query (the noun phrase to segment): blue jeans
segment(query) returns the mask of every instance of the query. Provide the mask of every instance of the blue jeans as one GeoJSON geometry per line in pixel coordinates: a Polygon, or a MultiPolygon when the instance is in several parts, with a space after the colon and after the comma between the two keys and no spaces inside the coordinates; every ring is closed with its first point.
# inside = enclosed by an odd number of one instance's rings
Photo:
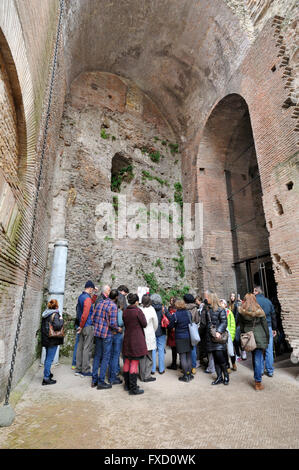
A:
{"type": "Polygon", "coordinates": [[[109,382],[111,382],[115,380],[118,372],[119,372],[119,359],[122,347],[123,339],[123,334],[121,333],[117,333],[112,336],[112,344],[110,361],[109,366],[109,382]]]}
{"type": "Polygon", "coordinates": [[[79,339],[79,334],[76,334],[76,337],[74,349],[72,362],[72,366],[76,366],[76,356],[77,350],[79,339]]]}
{"type": "MultiPolygon", "coordinates": [[[[163,336],[156,337],[157,346],[158,354],[158,364],[159,372],[163,372],[165,369],[165,353],[166,335],[161,335],[163,336]]],[[[152,372],[156,372],[156,350],[153,350],[152,353],[153,366],[152,367],[152,372]]]]}
{"type": "Polygon", "coordinates": [[[262,380],[262,375],[264,371],[264,361],[263,350],[261,349],[255,349],[252,353],[253,366],[254,370],[254,378],[256,382],[261,382],[262,380]]]}
{"type": "Polygon", "coordinates": [[[196,368],[197,354],[197,346],[195,346],[197,345],[193,346],[191,352],[191,356],[192,368],[196,368]]]}
{"type": "Polygon", "coordinates": [[[44,365],[44,379],[46,379],[46,380],[50,378],[51,368],[57,349],[58,346],[52,346],[46,348],[46,355],[44,365]]]}
{"type": "Polygon", "coordinates": [[[266,350],[265,359],[265,368],[268,373],[269,374],[273,375],[274,371],[273,362],[274,364],[273,349],[273,336],[272,327],[268,326],[269,330],[269,342],[268,346],[266,350]]]}
{"type": "Polygon", "coordinates": [[[92,377],[92,381],[95,383],[104,382],[107,369],[109,365],[112,347],[112,336],[104,338],[95,337],[95,353],[93,362],[92,377]],[[98,376],[98,370],[100,366],[100,373],[98,376]]]}

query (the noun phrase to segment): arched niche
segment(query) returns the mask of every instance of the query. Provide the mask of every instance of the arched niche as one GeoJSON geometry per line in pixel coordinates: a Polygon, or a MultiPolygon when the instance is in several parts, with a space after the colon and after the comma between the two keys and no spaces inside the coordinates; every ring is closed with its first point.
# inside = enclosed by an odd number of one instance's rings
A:
{"type": "Polygon", "coordinates": [[[239,94],[230,94],[217,103],[207,120],[200,141],[197,162],[197,189],[199,202],[203,202],[204,230],[202,253],[204,288],[214,288],[220,295],[227,296],[234,289],[242,296],[247,292],[252,290],[254,284],[262,284],[267,295],[271,297],[276,296],[276,288],[272,268],[267,230],[262,201],[262,190],[249,110],[246,102],[239,94]]]}

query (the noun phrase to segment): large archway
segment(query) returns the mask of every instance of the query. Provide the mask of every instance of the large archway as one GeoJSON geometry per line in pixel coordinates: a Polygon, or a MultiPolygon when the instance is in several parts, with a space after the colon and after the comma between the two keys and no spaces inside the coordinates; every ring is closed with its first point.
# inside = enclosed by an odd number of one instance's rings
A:
{"type": "Polygon", "coordinates": [[[203,288],[214,287],[220,295],[227,296],[235,288],[242,298],[245,293],[252,290],[254,284],[261,284],[267,296],[276,301],[276,287],[272,267],[267,229],[262,200],[262,189],[256,152],[248,107],[244,99],[239,94],[231,94],[220,101],[213,110],[207,121],[202,136],[198,154],[197,172],[198,199],[204,203],[204,243],[202,251],[203,263],[203,288]]]}

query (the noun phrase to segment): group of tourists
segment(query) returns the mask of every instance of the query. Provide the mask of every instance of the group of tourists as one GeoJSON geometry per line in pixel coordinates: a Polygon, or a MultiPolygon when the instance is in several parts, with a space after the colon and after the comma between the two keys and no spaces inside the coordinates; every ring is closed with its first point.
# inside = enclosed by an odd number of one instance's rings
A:
{"type": "MultiPolygon", "coordinates": [[[[228,301],[218,298],[215,292],[207,290],[202,297],[195,297],[191,294],[186,294],[181,298],[171,298],[169,305],[164,305],[161,296],[156,293],[143,295],[141,299],[124,285],[114,289],[107,285],[103,287],[100,294],[92,281],[87,281],[83,292],[78,298],[76,316],[76,338],[72,366],[76,376],[91,378],[91,387],[101,390],[109,389],[113,386],[124,383],[124,388],[131,396],[145,393],[137,384],[138,377],[142,382],[154,382],[156,371],[162,376],[166,369],[174,370],[181,369],[182,373],[178,379],[187,383],[193,380],[197,368],[203,367],[206,374],[217,374],[211,385],[229,384],[229,374],[233,371],[237,371],[237,361],[247,360],[247,352],[251,350],[254,375],[254,390],[263,390],[262,377],[265,372],[269,377],[273,377],[273,338],[276,334],[276,316],[273,304],[263,294],[262,289],[258,286],[254,288],[254,292],[246,294],[243,301],[232,292],[228,301]],[[165,367],[166,345],[172,349],[172,363],[165,367]],[[197,341],[191,331],[191,325],[199,333],[197,341]],[[123,381],[121,378],[121,357],[123,381]]],[[[51,372],[51,367],[58,345],[63,343],[63,321],[57,301],[52,298],[42,316],[42,344],[46,349],[43,380],[42,385],[50,385],[56,383],[51,372]]]]}

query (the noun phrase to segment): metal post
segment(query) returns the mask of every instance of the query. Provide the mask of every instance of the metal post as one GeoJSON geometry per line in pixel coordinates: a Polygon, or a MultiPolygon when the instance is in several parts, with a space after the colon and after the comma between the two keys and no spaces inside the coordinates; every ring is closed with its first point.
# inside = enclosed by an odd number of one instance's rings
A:
{"type": "MultiPolygon", "coordinates": [[[[64,298],[65,281],[67,261],[68,241],[66,240],[57,240],[54,245],[53,261],[52,266],[49,287],[48,301],[51,299],[57,299],[59,306],[59,310],[61,317],[63,312],[64,298]]],[[[53,363],[53,364],[57,364],[59,360],[59,347],[58,347],[53,363]]],[[[45,348],[42,348],[41,364],[44,364],[45,356],[45,348]]]]}

